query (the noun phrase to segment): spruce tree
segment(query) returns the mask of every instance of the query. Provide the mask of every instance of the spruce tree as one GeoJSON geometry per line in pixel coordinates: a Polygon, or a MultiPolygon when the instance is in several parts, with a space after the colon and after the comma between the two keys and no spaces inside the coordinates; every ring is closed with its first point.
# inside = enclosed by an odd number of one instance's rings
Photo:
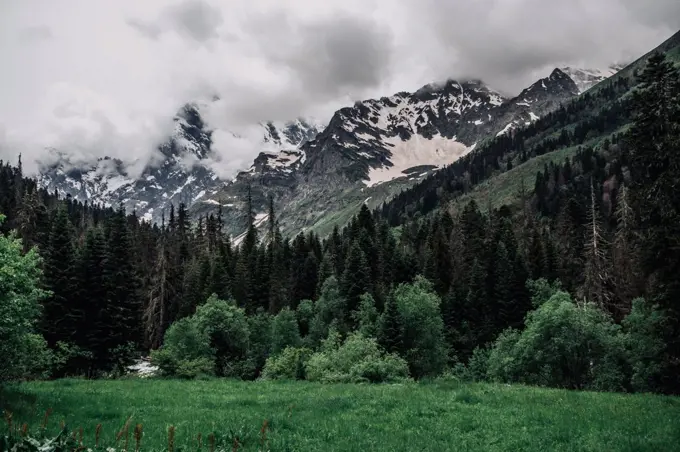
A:
{"type": "Polygon", "coordinates": [[[54,347],[58,341],[73,342],[78,331],[80,320],[84,314],[76,299],[77,280],[76,273],[75,250],[73,245],[72,228],[65,209],[61,208],[57,211],[53,221],[48,244],[44,259],[45,286],[51,291],[51,296],[43,301],[42,331],[49,345],[54,347]]]}
{"type": "Polygon", "coordinates": [[[110,322],[110,343],[109,352],[118,347],[128,344],[139,344],[141,337],[141,307],[137,269],[134,264],[134,254],[131,237],[124,211],[121,206],[108,221],[108,234],[106,250],[106,257],[103,267],[107,295],[106,299],[110,322]]]}
{"type": "Polygon", "coordinates": [[[104,264],[106,257],[106,242],[103,231],[99,227],[88,230],[83,249],[80,254],[79,271],[80,290],[79,295],[83,300],[85,316],[82,331],[84,342],[77,344],[92,353],[91,365],[88,374],[92,376],[97,375],[100,371],[107,370],[108,364],[105,359],[107,355],[107,337],[109,333],[107,295],[104,273],[104,264]]]}
{"type": "Polygon", "coordinates": [[[372,287],[370,277],[371,272],[365,255],[356,241],[350,248],[341,282],[341,292],[347,301],[348,311],[353,313],[359,306],[361,296],[365,293],[371,293],[372,287]]]}
{"type": "Polygon", "coordinates": [[[670,366],[664,377],[664,387],[671,388],[680,386],[680,300],[680,220],[680,159],[680,76],[674,65],[658,53],[649,58],[647,65],[640,76],[640,85],[635,92],[633,102],[636,114],[628,136],[631,181],[630,186],[631,209],[637,214],[636,228],[642,273],[647,278],[648,286],[655,289],[648,296],[667,310],[670,321],[668,339],[668,349],[670,366]]]}
{"type": "Polygon", "coordinates": [[[490,312],[494,318],[494,336],[506,328],[511,324],[513,312],[517,307],[513,298],[514,275],[513,266],[504,243],[498,242],[495,253],[493,265],[494,269],[493,273],[494,277],[493,294],[490,298],[491,306],[490,312]]]}
{"type": "Polygon", "coordinates": [[[399,311],[395,301],[391,296],[386,300],[384,312],[380,316],[378,327],[378,342],[388,353],[401,353],[403,348],[402,326],[399,311]]]}

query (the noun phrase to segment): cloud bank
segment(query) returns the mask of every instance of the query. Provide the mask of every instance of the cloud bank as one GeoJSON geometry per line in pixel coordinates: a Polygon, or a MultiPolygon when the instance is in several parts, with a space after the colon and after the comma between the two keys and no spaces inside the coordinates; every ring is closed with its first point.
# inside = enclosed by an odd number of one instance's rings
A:
{"type": "Polygon", "coordinates": [[[327,120],[335,109],[360,99],[416,89],[429,82],[452,78],[480,78],[497,89],[513,94],[557,66],[605,67],[613,62],[628,61],[654,47],[680,28],[680,2],[673,0],[477,0],[473,2],[458,0],[287,0],[144,0],[101,0],[26,0],[0,3],[0,57],[6,70],[0,71],[0,158],[14,160],[21,151],[28,170],[37,170],[36,160],[47,160],[50,147],[69,154],[73,161],[88,161],[104,156],[118,157],[137,172],[156,157],[156,148],[172,132],[174,115],[185,102],[218,98],[205,112],[207,123],[213,127],[220,174],[226,176],[248,166],[258,151],[258,122],[308,116],[327,120]]]}

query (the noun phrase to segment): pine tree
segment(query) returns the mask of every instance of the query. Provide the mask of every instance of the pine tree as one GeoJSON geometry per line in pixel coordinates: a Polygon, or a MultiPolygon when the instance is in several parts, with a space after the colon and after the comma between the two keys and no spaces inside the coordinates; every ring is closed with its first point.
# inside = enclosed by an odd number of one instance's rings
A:
{"type": "Polygon", "coordinates": [[[495,317],[494,328],[494,336],[499,333],[510,325],[512,321],[513,311],[517,308],[515,300],[513,298],[514,274],[512,264],[505,245],[503,242],[498,242],[496,248],[493,269],[494,279],[493,294],[490,298],[491,306],[490,313],[495,317]]]}
{"type": "Polygon", "coordinates": [[[680,76],[677,69],[659,53],[650,57],[640,77],[641,84],[635,92],[633,105],[637,113],[629,132],[628,143],[630,150],[630,206],[637,215],[636,230],[638,236],[637,247],[640,251],[640,267],[649,287],[653,287],[654,292],[647,295],[667,310],[669,319],[668,352],[670,365],[665,375],[663,385],[668,388],[677,388],[680,384],[680,288],[680,186],[680,87],[680,76]]]}
{"type": "Polygon", "coordinates": [[[350,249],[345,266],[345,268],[341,282],[341,293],[346,298],[349,312],[352,312],[357,309],[360,303],[360,297],[365,293],[371,293],[372,285],[371,286],[370,275],[371,271],[364,253],[359,246],[357,242],[354,242],[350,249]]]}
{"type": "Polygon", "coordinates": [[[255,214],[253,202],[251,185],[247,185],[246,208],[247,210],[246,215],[246,234],[243,240],[242,247],[243,251],[249,258],[258,242],[258,233],[255,224],[255,214]]]}
{"type": "Polygon", "coordinates": [[[320,295],[322,286],[326,279],[330,277],[336,275],[335,268],[335,264],[336,258],[331,249],[330,248],[324,253],[322,261],[319,267],[319,270],[317,278],[317,290],[315,294],[320,295]]]}
{"type": "Polygon", "coordinates": [[[106,299],[110,322],[110,329],[109,334],[110,344],[109,351],[129,343],[138,344],[141,338],[141,304],[139,298],[139,281],[137,271],[134,264],[134,255],[130,233],[122,206],[108,221],[108,234],[106,250],[106,258],[103,265],[105,284],[107,295],[106,299]]]}
{"type": "Polygon", "coordinates": [[[145,328],[145,342],[152,350],[160,347],[166,329],[170,323],[172,306],[178,294],[177,279],[170,250],[165,235],[159,239],[159,249],[154,268],[150,290],[143,317],[145,328]]]}
{"type": "Polygon", "coordinates": [[[462,345],[461,351],[464,356],[469,356],[476,345],[485,342],[490,339],[491,332],[493,329],[490,310],[487,299],[486,284],[487,275],[484,267],[479,259],[475,259],[472,266],[469,277],[468,290],[463,308],[461,314],[467,325],[466,339],[462,345]]]}
{"type": "Polygon", "coordinates": [[[591,180],[591,203],[588,216],[587,238],[584,259],[585,263],[584,270],[584,283],[580,292],[581,296],[587,300],[596,303],[603,310],[610,308],[611,295],[609,291],[609,271],[607,257],[606,244],[603,236],[599,210],[596,198],[594,185],[591,180]]]}
{"type": "Polygon", "coordinates": [[[83,249],[80,254],[79,271],[79,280],[80,288],[79,297],[83,298],[84,314],[84,321],[82,327],[82,342],[77,344],[92,353],[92,358],[88,374],[93,376],[109,367],[106,361],[107,351],[107,337],[109,333],[107,295],[104,273],[104,264],[106,257],[106,242],[103,231],[99,228],[93,228],[88,230],[83,249]]]}
{"type": "Polygon", "coordinates": [[[65,209],[59,208],[54,218],[44,261],[45,284],[52,294],[43,304],[44,308],[42,322],[42,330],[49,345],[54,347],[58,341],[68,342],[73,341],[79,324],[79,319],[83,314],[75,299],[77,285],[75,259],[75,249],[73,245],[72,228],[65,209]]]}
{"type": "Polygon", "coordinates": [[[612,262],[614,290],[618,304],[619,318],[623,315],[629,313],[632,307],[632,301],[643,293],[640,275],[638,251],[635,246],[635,239],[633,231],[635,220],[635,216],[630,204],[627,186],[623,185],[620,189],[617,199],[615,214],[617,225],[612,248],[612,262]]]}
{"type": "Polygon", "coordinates": [[[385,303],[385,309],[380,318],[378,328],[378,342],[388,353],[400,353],[403,347],[402,328],[400,315],[395,300],[390,296],[385,303]]]}

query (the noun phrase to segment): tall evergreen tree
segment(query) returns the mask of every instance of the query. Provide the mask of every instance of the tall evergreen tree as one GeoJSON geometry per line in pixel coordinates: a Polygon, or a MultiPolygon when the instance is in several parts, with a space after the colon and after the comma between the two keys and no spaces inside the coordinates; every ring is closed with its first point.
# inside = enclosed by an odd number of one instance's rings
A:
{"type": "Polygon", "coordinates": [[[400,353],[403,348],[403,341],[401,320],[398,308],[396,302],[392,297],[388,297],[385,306],[384,312],[381,314],[378,325],[378,341],[385,350],[391,353],[400,353]]]}
{"type": "Polygon", "coordinates": [[[351,247],[347,259],[341,283],[341,292],[347,301],[348,311],[353,312],[359,307],[361,295],[365,293],[371,293],[372,287],[370,277],[371,271],[364,253],[357,242],[354,242],[351,247]]]}
{"type": "Polygon", "coordinates": [[[58,341],[73,342],[79,323],[79,318],[83,316],[82,308],[76,304],[75,296],[77,285],[75,259],[75,249],[73,243],[72,228],[65,209],[59,209],[53,221],[44,261],[45,284],[52,293],[43,303],[42,331],[50,346],[55,346],[58,341]]]}
{"type": "Polygon", "coordinates": [[[110,326],[109,334],[110,346],[108,350],[112,351],[117,347],[122,346],[128,343],[139,344],[141,328],[141,308],[137,269],[134,264],[134,253],[129,229],[126,220],[124,211],[121,206],[108,222],[108,234],[106,250],[106,257],[103,267],[105,286],[107,290],[107,310],[109,314],[110,326]]]}
{"type": "Polygon", "coordinates": [[[650,57],[644,70],[640,76],[641,83],[634,95],[634,106],[637,113],[629,133],[631,183],[630,187],[631,207],[637,215],[636,231],[639,237],[638,248],[641,252],[641,269],[654,291],[650,296],[668,311],[671,320],[668,350],[674,367],[667,372],[666,387],[680,387],[680,278],[680,190],[680,126],[680,76],[677,69],[659,53],[650,57]]]}

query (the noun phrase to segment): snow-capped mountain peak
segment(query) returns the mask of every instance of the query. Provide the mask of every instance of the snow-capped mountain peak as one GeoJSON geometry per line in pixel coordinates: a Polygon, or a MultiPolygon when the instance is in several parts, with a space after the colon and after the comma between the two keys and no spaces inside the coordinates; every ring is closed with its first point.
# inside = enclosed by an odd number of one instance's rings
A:
{"type": "Polygon", "coordinates": [[[561,71],[568,75],[576,84],[579,90],[579,93],[583,93],[597,84],[612,76],[621,70],[626,65],[614,64],[606,68],[600,69],[587,69],[568,67],[561,68],[561,71]]]}

